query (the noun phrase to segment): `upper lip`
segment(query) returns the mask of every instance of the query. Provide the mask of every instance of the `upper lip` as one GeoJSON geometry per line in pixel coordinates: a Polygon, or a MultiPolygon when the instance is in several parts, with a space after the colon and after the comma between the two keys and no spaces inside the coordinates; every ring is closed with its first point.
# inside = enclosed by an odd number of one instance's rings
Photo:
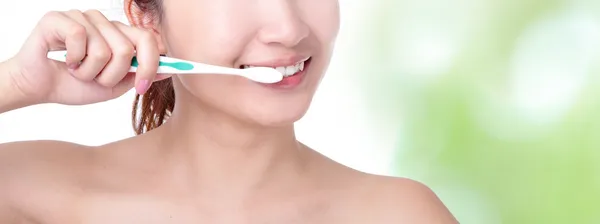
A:
{"type": "Polygon", "coordinates": [[[293,66],[301,62],[308,60],[311,56],[301,55],[289,55],[291,56],[280,57],[273,59],[255,62],[243,63],[242,65],[250,66],[263,67],[280,67],[293,66]]]}

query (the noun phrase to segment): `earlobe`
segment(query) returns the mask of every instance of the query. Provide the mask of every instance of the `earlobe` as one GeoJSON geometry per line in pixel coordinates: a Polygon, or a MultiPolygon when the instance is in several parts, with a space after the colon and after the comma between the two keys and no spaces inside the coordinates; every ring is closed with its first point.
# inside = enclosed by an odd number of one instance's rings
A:
{"type": "Polygon", "coordinates": [[[142,10],[137,6],[133,0],[124,0],[124,12],[126,16],[128,21],[131,25],[131,26],[146,30],[152,32],[157,41],[159,51],[161,55],[167,54],[167,50],[163,41],[160,31],[159,27],[159,23],[156,16],[151,14],[153,12],[146,12],[142,10]]]}

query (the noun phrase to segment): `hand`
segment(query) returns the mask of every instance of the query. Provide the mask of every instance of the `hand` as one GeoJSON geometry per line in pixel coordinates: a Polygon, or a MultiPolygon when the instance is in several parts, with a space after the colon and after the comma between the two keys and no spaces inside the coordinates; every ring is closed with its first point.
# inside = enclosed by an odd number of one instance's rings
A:
{"type": "Polygon", "coordinates": [[[103,14],[96,10],[82,12],[75,10],[66,12],[49,12],[41,19],[17,55],[9,61],[17,71],[9,73],[17,89],[25,96],[39,103],[56,103],[70,105],[82,105],[106,101],[119,97],[135,86],[138,93],[143,95],[153,82],[168,78],[169,76],[157,76],[156,71],[160,54],[157,41],[152,32],[128,26],[119,22],[108,21],[103,14]],[[52,60],[47,58],[47,52],[51,50],[66,50],[67,54],[66,63],[52,60]],[[135,53],[139,62],[139,67],[135,74],[128,71],[135,53]]]}

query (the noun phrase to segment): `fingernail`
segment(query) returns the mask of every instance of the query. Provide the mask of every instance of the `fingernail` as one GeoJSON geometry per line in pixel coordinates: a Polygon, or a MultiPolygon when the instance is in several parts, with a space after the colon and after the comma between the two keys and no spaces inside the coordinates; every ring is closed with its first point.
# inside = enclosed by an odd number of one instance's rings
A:
{"type": "Polygon", "coordinates": [[[138,84],[137,83],[136,90],[139,95],[143,95],[150,87],[150,83],[149,80],[141,80],[138,84]]]}

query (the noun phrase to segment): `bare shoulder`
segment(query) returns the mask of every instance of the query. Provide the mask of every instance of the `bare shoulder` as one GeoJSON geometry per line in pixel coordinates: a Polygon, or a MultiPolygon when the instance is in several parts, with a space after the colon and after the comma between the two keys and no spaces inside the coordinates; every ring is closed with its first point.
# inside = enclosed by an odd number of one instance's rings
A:
{"type": "Polygon", "coordinates": [[[11,218],[26,216],[27,211],[36,210],[35,206],[47,206],[43,203],[50,203],[59,205],[67,199],[66,194],[72,194],[77,192],[68,184],[78,176],[85,164],[91,159],[91,155],[86,146],[65,142],[55,141],[24,141],[0,144],[0,190],[0,216],[3,223],[7,218],[10,224],[11,218]]]}
{"type": "Polygon", "coordinates": [[[330,188],[335,190],[333,200],[339,210],[333,212],[346,220],[336,220],[335,223],[378,223],[385,224],[390,223],[433,224],[455,224],[459,223],[432,189],[420,182],[406,178],[369,174],[341,164],[318,153],[315,153],[314,161],[318,161],[314,166],[319,176],[323,176],[322,180],[330,184],[330,188]],[[348,217],[348,213],[353,214],[348,217]]]}
{"type": "Polygon", "coordinates": [[[91,150],[85,150],[92,148],[90,147],[67,142],[43,140],[45,141],[25,141],[0,144],[0,174],[4,177],[11,177],[19,175],[20,179],[29,175],[45,174],[49,174],[58,169],[65,169],[72,168],[72,165],[85,164],[84,160],[88,158],[92,155],[91,150]]]}
{"type": "Polygon", "coordinates": [[[455,224],[459,223],[432,189],[420,182],[411,179],[378,175],[364,174],[361,200],[371,209],[367,218],[374,223],[397,223],[428,224],[455,224]]]}

